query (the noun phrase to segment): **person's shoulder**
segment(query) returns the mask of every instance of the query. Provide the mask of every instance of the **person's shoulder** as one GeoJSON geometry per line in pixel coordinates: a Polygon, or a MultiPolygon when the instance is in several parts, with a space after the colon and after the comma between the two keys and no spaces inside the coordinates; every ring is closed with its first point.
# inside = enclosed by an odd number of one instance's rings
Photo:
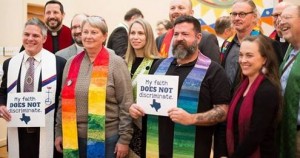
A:
{"type": "Polygon", "coordinates": [[[68,27],[64,25],[63,24],[61,29],[66,31],[70,31],[72,30],[68,27]]]}
{"type": "Polygon", "coordinates": [[[67,53],[71,51],[76,51],[76,46],[77,45],[73,44],[69,46],[56,52],[55,55],[58,56],[65,57],[66,56],[65,53],[67,53]]]}
{"type": "Polygon", "coordinates": [[[62,64],[66,63],[67,60],[64,58],[59,56],[55,56],[57,64],[58,63],[64,63],[62,64]]]}
{"type": "Polygon", "coordinates": [[[118,26],[120,27],[117,27],[113,30],[112,34],[121,33],[126,33],[127,35],[127,31],[125,27],[124,27],[118,26]]]}

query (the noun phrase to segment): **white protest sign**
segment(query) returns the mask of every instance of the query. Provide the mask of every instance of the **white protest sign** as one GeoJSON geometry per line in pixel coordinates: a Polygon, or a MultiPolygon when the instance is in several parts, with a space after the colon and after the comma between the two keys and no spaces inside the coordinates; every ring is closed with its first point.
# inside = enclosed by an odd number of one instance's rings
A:
{"type": "Polygon", "coordinates": [[[44,94],[41,92],[27,92],[25,93],[8,93],[7,100],[7,107],[8,111],[11,115],[12,116],[11,121],[8,122],[7,127],[44,127],[45,125],[45,111],[44,94]]]}
{"type": "Polygon", "coordinates": [[[142,74],[137,76],[137,104],[142,107],[145,113],[148,114],[164,116],[168,116],[168,110],[174,107],[177,107],[178,84],[178,76],[155,75],[144,75],[142,74]]]}

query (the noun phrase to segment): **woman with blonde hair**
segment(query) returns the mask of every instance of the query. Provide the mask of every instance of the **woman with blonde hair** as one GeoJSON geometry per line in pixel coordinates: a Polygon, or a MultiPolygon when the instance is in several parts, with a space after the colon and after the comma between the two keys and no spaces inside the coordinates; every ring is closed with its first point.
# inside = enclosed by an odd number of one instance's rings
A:
{"type": "MultiPolygon", "coordinates": [[[[148,22],[143,19],[137,19],[130,25],[129,30],[129,39],[127,51],[125,55],[125,60],[128,65],[128,69],[131,74],[132,83],[134,100],[136,101],[136,87],[137,83],[136,79],[139,74],[148,74],[151,67],[158,57],[158,51],[155,42],[153,32],[151,26],[148,22]]],[[[133,137],[130,145],[131,151],[129,157],[143,157],[140,148],[141,150],[142,124],[142,119],[133,119],[133,126],[134,132],[133,137]]]]}

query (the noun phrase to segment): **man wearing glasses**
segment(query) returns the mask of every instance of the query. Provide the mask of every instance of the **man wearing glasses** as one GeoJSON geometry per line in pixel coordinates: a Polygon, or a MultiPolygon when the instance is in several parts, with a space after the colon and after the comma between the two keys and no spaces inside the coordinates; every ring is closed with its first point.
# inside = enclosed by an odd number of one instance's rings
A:
{"type": "Polygon", "coordinates": [[[279,24],[281,20],[280,16],[282,12],[286,7],[292,5],[288,2],[283,1],[283,2],[278,3],[274,8],[272,15],[273,19],[273,22],[275,30],[271,33],[269,37],[274,40],[278,41],[279,42],[282,49],[282,54],[284,57],[284,53],[285,54],[289,44],[283,37],[279,27],[279,24]]]}
{"type": "MultiPolygon", "coordinates": [[[[258,26],[259,12],[258,14],[257,8],[255,4],[252,0],[236,0],[233,4],[230,15],[232,24],[236,32],[236,34],[226,40],[223,44],[221,48],[221,63],[225,70],[228,77],[230,81],[231,87],[231,93],[233,94],[236,85],[239,83],[240,79],[239,69],[240,69],[238,62],[240,46],[241,41],[247,36],[252,35],[250,36],[255,36],[261,34],[261,30],[258,26]]],[[[278,42],[271,40],[279,62],[283,61],[282,60],[281,48],[278,42]]]]}

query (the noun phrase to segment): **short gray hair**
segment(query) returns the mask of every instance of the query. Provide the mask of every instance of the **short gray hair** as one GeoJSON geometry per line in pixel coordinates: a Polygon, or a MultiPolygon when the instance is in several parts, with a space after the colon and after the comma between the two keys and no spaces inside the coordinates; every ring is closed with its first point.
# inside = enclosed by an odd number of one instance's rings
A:
{"type": "Polygon", "coordinates": [[[34,25],[39,27],[41,30],[42,35],[45,37],[47,36],[47,28],[44,22],[39,19],[34,17],[34,18],[29,19],[25,24],[24,28],[26,28],[26,26],[30,25],[34,25]]]}
{"type": "Polygon", "coordinates": [[[108,29],[107,25],[105,21],[102,17],[98,16],[90,16],[85,20],[84,20],[81,27],[83,28],[83,26],[87,23],[93,27],[94,27],[100,30],[103,34],[107,34],[108,33],[108,29]]]}

